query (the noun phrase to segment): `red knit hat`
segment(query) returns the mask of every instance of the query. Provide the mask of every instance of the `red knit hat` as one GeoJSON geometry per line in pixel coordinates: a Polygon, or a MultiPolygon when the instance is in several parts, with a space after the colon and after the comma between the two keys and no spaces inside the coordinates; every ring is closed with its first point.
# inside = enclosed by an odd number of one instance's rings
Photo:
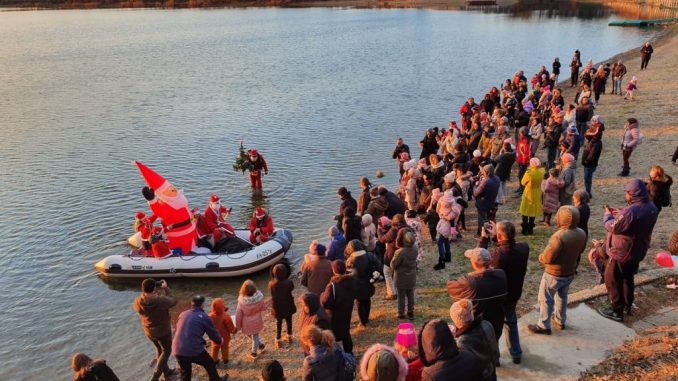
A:
{"type": "Polygon", "coordinates": [[[210,201],[211,203],[215,203],[220,201],[220,199],[216,194],[212,194],[210,197],[210,201]]]}
{"type": "Polygon", "coordinates": [[[136,161],[134,163],[136,164],[144,179],[148,186],[152,189],[157,193],[162,193],[172,185],[160,175],[140,162],[136,161]]]}
{"type": "Polygon", "coordinates": [[[259,155],[257,150],[253,149],[250,149],[248,152],[248,154],[253,156],[257,156],[259,155]]]}
{"type": "Polygon", "coordinates": [[[145,213],[140,211],[136,213],[135,216],[136,219],[140,220],[146,217],[145,213]]]}

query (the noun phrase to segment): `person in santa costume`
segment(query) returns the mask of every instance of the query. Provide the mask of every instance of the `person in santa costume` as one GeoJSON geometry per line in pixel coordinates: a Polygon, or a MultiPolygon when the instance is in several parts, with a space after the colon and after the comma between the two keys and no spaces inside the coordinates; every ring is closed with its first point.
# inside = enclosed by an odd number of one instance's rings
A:
{"type": "Polygon", "coordinates": [[[274,231],[274,227],[273,222],[271,218],[263,208],[257,207],[254,212],[250,222],[249,229],[251,233],[250,236],[250,241],[254,244],[260,244],[266,242],[272,235],[274,231]]]}
{"type": "Polygon", "coordinates": [[[214,246],[224,238],[231,238],[235,236],[235,231],[233,227],[225,221],[232,209],[221,206],[220,199],[216,194],[212,194],[208,205],[204,212],[205,221],[209,230],[211,231],[214,242],[214,246]]]}
{"type": "Polygon", "coordinates": [[[268,168],[266,162],[263,157],[259,154],[257,150],[252,149],[248,151],[248,165],[250,173],[250,177],[251,187],[256,190],[262,190],[262,169],[264,172],[264,174],[268,175],[268,168]]]}
{"type": "Polygon", "coordinates": [[[137,232],[141,231],[139,229],[142,224],[142,220],[146,217],[145,213],[141,211],[140,211],[135,214],[134,230],[136,234],[137,232]]]}
{"type": "Polygon", "coordinates": [[[170,249],[169,242],[165,236],[162,227],[158,226],[153,228],[151,240],[152,244],[152,254],[155,258],[160,259],[166,258],[172,254],[170,249]]]}
{"type": "Polygon", "coordinates": [[[188,207],[188,202],[182,191],[177,189],[161,176],[140,162],[134,161],[148,186],[142,188],[142,193],[148,202],[149,207],[153,213],[151,220],[155,218],[159,218],[164,228],[165,233],[169,242],[169,250],[174,250],[179,249],[183,255],[190,253],[194,248],[196,241],[196,230],[195,225],[191,220],[191,214],[188,207]]]}
{"type": "Polygon", "coordinates": [[[139,227],[140,238],[142,243],[142,248],[146,254],[150,253],[152,248],[151,243],[151,237],[153,226],[153,222],[151,219],[144,217],[141,221],[139,227]]]}
{"type": "Polygon", "coordinates": [[[207,223],[204,215],[200,213],[200,208],[197,207],[191,210],[192,220],[196,227],[197,243],[198,247],[208,248],[212,252],[214,249],[214,243],[212,235],[212,231],[209,227],[207,223]]]}

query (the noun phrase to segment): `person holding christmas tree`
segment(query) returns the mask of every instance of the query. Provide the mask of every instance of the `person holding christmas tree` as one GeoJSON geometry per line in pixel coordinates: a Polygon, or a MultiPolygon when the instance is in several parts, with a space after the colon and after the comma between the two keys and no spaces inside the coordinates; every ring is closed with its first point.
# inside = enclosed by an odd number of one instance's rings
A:
{"type": "Polygon", "coordinates": [[[257,150],[251,149],[248,152],[248,168],[250,172],[250,181],[252,189],[257,190],[262,190],[262,169],[264,174],[268,175],[268,168],[265,160],[262,155],[259,154],[257,150]]]}

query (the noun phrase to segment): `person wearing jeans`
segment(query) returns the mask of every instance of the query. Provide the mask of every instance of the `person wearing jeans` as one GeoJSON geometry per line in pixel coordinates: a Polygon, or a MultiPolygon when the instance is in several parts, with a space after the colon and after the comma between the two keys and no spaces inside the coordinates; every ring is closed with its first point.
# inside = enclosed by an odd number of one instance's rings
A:
{"type": "Polygon", "coordinates": [[[580,217],[578,209],[570,205],[560,206],[555,218],[558,229],[551,237],[545,249],[539,257],[539,262],[543,264],[545,268],[540,285],[538,295],[538,300],[540,308],[540,315],[537,323],[528,325],[528,330],[533,333],[551,335],[551,319],[554,318],[557,328],[564,329],[566,323],[567,293],[576,271],[579,255],[583,252],[586,246],[586,233],[578,227],[580,217]]]}
{"type": "Polygon", "coordinates": [[[170,379],[174,371],[168,367],[168,362],[171,352],[172,340],[172,336],[169,310],[177,304],[177,299],[172,295],[171,291],[164,280],[157,283],[153,278],[147,278],[142,283],[142,294],[134,300],[132,307],[139,315],[145,334],[152,343],[156,349],[156,366],[150,381],[159,381],[161,374],[170,379]],[[164,291],[164,295],[159,295],[159,290],[164,291]]]}
{"type": "Polygon", "coordinates": [[[612,94],[617,94],[622,95],[622,84],[623,78],[627,73],[627,69],[620,59],[613,69],[612,75],[613,79],[613,87],[612,94]]]}
{"type": "Polygon", "coordinates": [[[203,367],[207,373],[210,381],[224,381],[228,379],[228,374],[222,378],[218,375],[215,362],[205,349],[206,342],[203,337],[206,334],[214,342],[220,345],[223,339],[218,332],[209,316],[205,313],[202,307],[205,300],[204,296],[197,295],[192,298],[191,308],[181,313],[177,321],[176,332],[172,345],[172,352],[176,358],[181,370],[181,381],[190,381],[192,376],[192,364],[197,364],[203,367]]]}
{"type": "Polygon", "coordinates": [[[513,223],[509,221],[500,221],[495,224],[491,224],[489,230],[484,229],[482,237],[478,244],[479,247],[488,248],[490,241],[496,240],[496,246],[491,253],[491,267],[505,271],[507,282],[507,295],[504,304],[504,324],[503,328],[506,338],[507,347],[514,363],[520,363],[522,354],[517,323],[516,306],[521,297],[530,251],[528,244],[521,242],[515,242],[516,229],[513,223]]]}

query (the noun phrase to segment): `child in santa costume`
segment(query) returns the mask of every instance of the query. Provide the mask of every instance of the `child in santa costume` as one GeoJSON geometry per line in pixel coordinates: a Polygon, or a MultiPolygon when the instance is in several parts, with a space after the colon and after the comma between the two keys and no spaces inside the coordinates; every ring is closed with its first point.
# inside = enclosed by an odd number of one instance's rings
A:
{"type": "Polygon", "coordinates": [[[261,179],[263,170],[266,175],[268,175],[268,168],[266,162],[263,157],[259,154],[257,150],[252,149],[248,151],[249,156],[248,159],[248,165],[250,173],[250,177],[251,187],[256,190],[262,190],[262,183],[261,179]]]}
{"type": "Polygon", "coordinates": [[[274,226],[271,218],[262,207],[257,207],[254,212],[250,222],[249,229],[251,233],[250,236],[250,241],[254,244],[260,244],[266,242],[272,235],[274,231],[274,226]]]}
{"type": "Polygon", "coordinates": [[[146,216],[144,212],[138,211],[135,215],[134,229],[135,233],[138,233],[140,231],[139,229],[142,224],[142,221],[146,216]]]}
{"type": "Polygon", "coordinates": [[[196,230],[195,225],[191,220],[191,214],[188,207],[188,203],[182,191],[178,190],[171,184],[161,176],[140,162],[135,162],[148,186],[142,188],[142,193],[148,202],[150,208],[153,213],[152,220],[157,217],[160,218],[162,224],[169,243],[169,250],[179,249],[182,254],[188,254],[193,250],[196,240],[196,230]]]}
{"type": "Polygon", "coordinates": [[[163,228],[159,226],[153,227],[153,233],[151,238],[152,246],[152,254],[155,258],[160,259],[165,258],[171,255],[170,247],[169,246],[169,242],[166,238],[163,232],[163,228]]]}
{"type": "Polygon", "coordinates": [[[139,228],[140,237],[142,244],[142,248],[146,253],[150,253],[151,249],[152,249],[151,244],[151,235],[153,227],[153,221],[148,218],[143,218],[140,223],[139,228]]]}
{"type": "Polygon", "coordinates": [[[216,194],[212,194],[208,205],[204,214],[206,224],[213,237],[215,244],[219,242],[224,238],[230,238],[235,236],[234,228],[226,222],[226,218],[230,214],[231,210],[230,208],[226,208],[220,204],[220,199],[216,194]]]}

